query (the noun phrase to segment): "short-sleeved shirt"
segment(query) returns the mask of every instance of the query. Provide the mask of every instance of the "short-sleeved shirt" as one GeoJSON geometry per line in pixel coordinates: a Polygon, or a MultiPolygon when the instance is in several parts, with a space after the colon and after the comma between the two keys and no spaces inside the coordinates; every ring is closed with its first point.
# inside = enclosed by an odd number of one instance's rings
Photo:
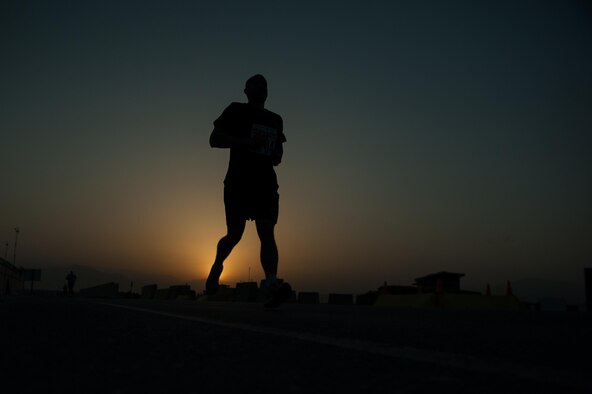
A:
{"type": "Polygon", "coordinates": [[[280,116],[266,109],[257,108],[249,104],[235,102],[230,104],[214,122],[214,126],[237,138],[247,138],[252,137],[261,142],[256,149],[245,146],[234,146],[230,148],[230,159],[227,173],[224,182],[227,187],[244,188],[257,188],[278,190],[277,179],[273,164],[272,155],[277,145],[287,141],[283,131],[283,121],[280,116]]]}

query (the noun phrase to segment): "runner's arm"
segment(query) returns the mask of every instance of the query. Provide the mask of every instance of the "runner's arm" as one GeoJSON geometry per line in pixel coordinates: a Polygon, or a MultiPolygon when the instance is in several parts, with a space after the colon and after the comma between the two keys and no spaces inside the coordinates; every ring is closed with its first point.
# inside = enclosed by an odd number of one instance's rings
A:
{"type": "Polygon", "coordinates": [[[223,129],[219,127],[215,127],[210,136],[209,143],[212,148],[230,148],[237,145],[252,146],[253,142],[251,138],[238,138],[233,136],[228,133],[223,129]]]}
{"type": "Polygon", "coordinates": [[[275,167],[281,163],[283,154],[283,142],[281,143],[277,143],[275,147],[274,151],[272,155],[272,163],[275,167]]]}

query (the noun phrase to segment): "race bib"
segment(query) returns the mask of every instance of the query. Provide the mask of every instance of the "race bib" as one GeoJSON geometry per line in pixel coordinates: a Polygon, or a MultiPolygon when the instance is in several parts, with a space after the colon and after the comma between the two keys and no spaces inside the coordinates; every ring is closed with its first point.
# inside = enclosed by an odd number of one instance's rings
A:
{"type": "Polygon", "coordinates": [[[255,146],[254,151],[255,153],[267,156],[271,156],[274,152],[277,138],[277,130],[271,127],[259,124],[253,124],[251,132],[251,137],[255,142],[255,146]]]}

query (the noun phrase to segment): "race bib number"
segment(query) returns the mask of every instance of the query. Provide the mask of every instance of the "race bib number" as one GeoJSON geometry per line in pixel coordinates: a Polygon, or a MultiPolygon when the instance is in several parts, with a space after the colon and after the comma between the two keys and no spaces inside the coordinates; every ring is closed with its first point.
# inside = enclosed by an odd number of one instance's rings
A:
{"type": "Polygon", "coordinates": [[[251,132],[251,137],[255,142],[255,146],[254,151],[255,153],[267,156],[271,156],[274,152],[277,138],[277,130],[274,128],[259,124],[253,124],[251,132]]]}

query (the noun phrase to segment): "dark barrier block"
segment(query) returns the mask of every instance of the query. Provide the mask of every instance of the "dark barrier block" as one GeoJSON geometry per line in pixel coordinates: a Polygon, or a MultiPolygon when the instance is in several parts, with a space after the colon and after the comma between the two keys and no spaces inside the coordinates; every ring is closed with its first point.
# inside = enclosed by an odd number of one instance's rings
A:
{"type": "Polygon", "coordinates": [[[353,295],[351,294],[344,294],[330,293],[329,295],[328,302],[329,304],[338,305],[353,305],[353,295]]]}
{"type": "Polygon", "coordinates": [[[209,295],[207,299],[208,301],[219,302],[229,302],[233,301],[235,297],[235,293],[236,289],[234,288],[230,288],[229,286],[225,285],[220,285],[220,286],[216,294],[210,296],[209,295]]]}
{"type": "Polygon", "coordinates": [[[142,287],[141,296],[143,299],[153,299],[157,290],[157,284],[152,284],[150,285],[146,285],[142,287]]]}
{"type": "Polygon", "coordinates": [[[253,302],[257,300],[257,294],[258,290],[256,282],[242,282],[236,284],[235,301],[248,302],[253,302]]]}
{"type": "Polygon", "coordinates": [[[162,300],[166,300],[169,299],[169,290],[168,288],[166,289],[157,289],[155,293],[154,299],[162,300]]]}
{"type": "Polygon", "coordinates": [[[190,299],[195,298],[195,292],[191,289],[189,285],[173,285],[175,286],[170,286],[169,289],[167,298],[170,299],[176,299],[180,298],[185,299],[190,299]]]}
{"type": "Polygon", "coordinates": [[[298,303],[303,304],[319,304],[320,302],[320,297],[318,292],[299,292],[298,295],[298,303]]]}

